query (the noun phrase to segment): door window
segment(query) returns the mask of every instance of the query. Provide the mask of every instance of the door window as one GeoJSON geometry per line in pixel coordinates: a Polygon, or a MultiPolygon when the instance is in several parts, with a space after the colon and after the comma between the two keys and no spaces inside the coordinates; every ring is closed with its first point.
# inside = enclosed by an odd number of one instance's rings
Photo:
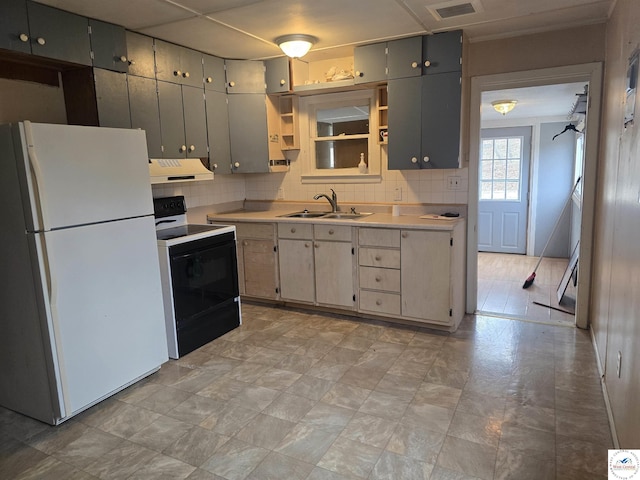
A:
{"type": "Polygon", "coordinates": [[[480,200],[505,200],[520,201],[521,195],[522,162],[523,152],[523,136],[514,136],[513,137],[483,138],[481,144],[480,195],[480,200]]]}

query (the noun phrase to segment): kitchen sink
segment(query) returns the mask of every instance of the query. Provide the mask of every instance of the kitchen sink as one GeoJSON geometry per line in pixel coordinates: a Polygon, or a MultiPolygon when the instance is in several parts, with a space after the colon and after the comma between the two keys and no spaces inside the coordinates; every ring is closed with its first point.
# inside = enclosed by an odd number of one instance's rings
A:
{"type": "Polygon", "coordinates": [[[346,219],[344,220],[353,219],[357,219],[366,216],[372,215],[372,213],[347,213],[337,212],[335,213],[329,213],[321,217],[327,219],[346,219]]]}
{"type": "Polygon", "coordinates": [[[289,214],[279,215],[279,217],[294,218],[317,218],[322,217],[331,212],[308,211],[306,210],[299,212],[294,212],[289,214]]]}

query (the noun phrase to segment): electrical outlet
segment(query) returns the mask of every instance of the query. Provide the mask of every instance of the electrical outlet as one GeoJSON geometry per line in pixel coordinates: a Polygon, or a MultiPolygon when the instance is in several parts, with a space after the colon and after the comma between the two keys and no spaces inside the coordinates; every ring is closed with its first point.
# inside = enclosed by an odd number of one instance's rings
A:
{"type": "Polygon", "coordinates": [[[616,370],[617,377],[620,378],[621,376],[621,366],[622,356],[621,351],[618,351],[617,357],[616,370]]]}
{"type": "Polygon", "coordinates": [[[400,187],[395,187],[394,192],[394,196],[393,200],[396,201],[402,201],[402,188],[400,187]]]}
{"type": "Polygon", "coordinates": [[[280,200],[284,200],[285,197],[284,190],[282,187],[279,187],[277,193],[277,199],[280,200]]]}
{"type": "Polygon", "coordinates": [[[449,176],[447,177],[448,183],[448,189],[452,190],[456,190],[461,188],[461,177],[459,176],[449,176]]]}

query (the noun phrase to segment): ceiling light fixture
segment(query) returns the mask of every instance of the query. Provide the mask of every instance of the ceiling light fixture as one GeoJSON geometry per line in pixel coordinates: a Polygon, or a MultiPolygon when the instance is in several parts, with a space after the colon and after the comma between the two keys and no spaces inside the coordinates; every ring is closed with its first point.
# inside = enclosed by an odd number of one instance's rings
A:
{"type": "Polygon", "coordinates": [[[505,115],[512,110],[516,106],[517,102],[516,100],[498,100],[491,103],[496,112],[501,113],[499,114],[505,115]]]}
{"type": "Polygon", "coordinates": [[[310,35],[302,34],[291,34],[278,37],[275,41],[276,43],[286,55],[292,58],[299,58],[305,55],[309,51],[311,47],[318,39],[310,35]]]}

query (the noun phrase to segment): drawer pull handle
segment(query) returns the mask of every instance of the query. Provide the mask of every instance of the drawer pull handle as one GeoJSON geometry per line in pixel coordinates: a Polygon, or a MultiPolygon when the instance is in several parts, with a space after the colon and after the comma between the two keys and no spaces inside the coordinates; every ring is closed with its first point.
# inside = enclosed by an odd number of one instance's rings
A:
{"type": "Polygon", "coordinates": [[[375,258],[376,261],[380,261],[381,260],[381,256],[380,255],[376,255],[375,258]]]}
{"type": "Polygon", "coordinates": [[[291,233],[295,233],[296,232],[296,228],[291,228],[291,233]]]}
{"type": "Polygon", "coordinates": [[[328,233],[330,234],[328,235],[332,235],[334,234],[334,230],[332,229],[330,229],[328,233]]]}
{"type": "Polygon", "coordinates": [[[375,279],[376,282],[381,282],[381,278],[380,276],[376,276],[375,279]]]}
{"type": "Polygon", "coordinates": [[[378,306],[382,305],[382,301],[379,299],[376,300],[376,305],[378,306]]]}

